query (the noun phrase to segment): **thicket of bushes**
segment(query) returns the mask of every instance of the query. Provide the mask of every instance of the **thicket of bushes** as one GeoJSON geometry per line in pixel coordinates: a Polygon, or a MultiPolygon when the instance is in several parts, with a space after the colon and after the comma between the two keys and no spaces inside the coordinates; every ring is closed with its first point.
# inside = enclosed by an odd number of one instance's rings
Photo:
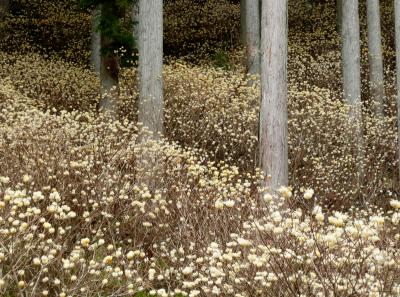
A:
{"type": "MultiPolygon", "coordinates": [[[[112,120],[88,111],[40,111],[44,103],[22,95],[9,81],[1,80],[0,94],[1,122],[0,156],[2,163],[0,170],[0,266],[1,270],[0,293],[6,296],[146,296],[289,296],[380,295],[395,296],[400,294],[399,243],[400,201],[388,196],[388,212],[371,204],[364,208],[352,207],[349,212],[331,211],[323,205],[335,197],[305,188],[282,188],[277,198],[263,193],[257,175],[247,174],[236,167],[214,162],[202,152],[165,142],[138,143],[137,127],[133,122],[112,120]],[[158,188],[154,193],[139,181],[154,178],[136,167],[136,159],[144,149],[154,160],[158,188]]],[[[301,135],[316,134],[315,138],[302,138],[303,153],[316,167],[308,183],[314,180],[318,190],[336,191],[338,195],[349,194],[346,187],[352,183],[351,179],[336,183],[352,172],[341,172],[325,164],[329,159],[318,157],[315,148],[321,149],[318,137],[320,131],[309,131],[306,126],[296,132],[301,135]]],[[[334,124],[334,111],[343,107],[332,105],[326,111],[329,115],[325,124],[334,124]]],[[[309,109],[302,116],[316,116],[323,110],[317,105],[316,113],[309,109]]],[[[336,162],[346,168],[347,160],[339,157],[336,162]]],[[[341,202],[355,204],[354,195],[341,202]]]]}
{"type": "MultiPolygon", "coordinates": [[[[17,50],[23,52],[35,51],[53,56],[57,56],[72,62],[77,62],[84,65],[88,63],[90,54],[91,15],[89,11],[85,11],[80,8],[78,0],[64,0],[60,1],[46,0],[36,0],[32,1],[12,1],[11,12],[14,16],[1,23],[0,37],[2,41],[0,45],[0,50],[12,52],[17,50]]],[[[240,26],[240,6],[227,0],[220,1],[212,0],[199,2],[188,0],[180,0],[178,1],[166,1],[164,8],[164,48],[166,56],[189,56],[193,62],[200,54],[204,58],[214,55],[217,49],[230,50],[238,45],[240,26]]],[[[126,11],[126,18],[130,17],[130,11],[126,11]]]]}
{"type": "MultiPolygon", "coordinates": [[[[29,14],[43,16],[40,22],[33,24],[26,15],[15,21],[16,38],[3,43],[10,51],[0,51],[0,235],[0,296],[158,296],[229,296],[242,297],[265,296],[400,296],[400,209],[398,173],[396,113],[392,64],[386,62],[386,117],[374,118],[366,104],[364,111],[365,154],[362,162],[365,169],[364,186],[359,188],[356,173],[355,143],[351,138],[346,106],[340,102],[340,58],[332,4],[317,4],[311,12],[304,2],[291,1],[291,19],[289,69],[289,110],[290,188],[282,188],[274,198],[260,188],[261,175],[256,171],[257,125],[259,92],[258,83],[248,88],[241,62],[243,50],[230,41],[230,21],[238,25],[238,3],[209,1],[204,6],[216,12],[203,18],[215,25],[193,39],[181,34],[186,22],[202,22],[196,18],[184,20],[184,12],[175,12],[178,19],[166,21],[166,37],[170,33],[170,47],[182,54],[185,48],[198,52],[197,67],[183,60],[170,59],[164,68],[166,137],[163,141],[140,143],[136,118],[137,86],[135,69],[124,69],[120,76],[121,90],[118,121],[95,112],[99,89],[98,76],[83,67],[87,59],[88,31],[74,37],[71,32],[61,32],[46,46],[46,30],[56,30],[50,19],[71,9],[67,1],[48,9],[54,13],[39,10],[40,1],[33,1],[29,14]],[[230,67],[220,68],[210,58],[217,48],[232,49],[226,57],[230,67]],[[136,167],[137,160],[143,151],[148,151],[156,177],[136,167]],[[47,56],[31,52],[33,44],[45,44],[47,56]],[[149,189],[143,181],[157,179],[157,190],[149,189]],[[32,32],[41,37],[18,46],[32,32]],[[62,48],[56,45],[74,38],[81,40],[62,48]],[[212,41],[207,46],[201,43],[202,38],[212,41]],[[228,10],[219,15],[217,9],[228,10]],[[57,48],[57,55],[49,55],[57,48]]],[[[90,19],[76,9],[72,26],[89,29],[90,19]]],[[[200,2],[186,9],[194,15],[199,14],[200,2]]],[[[12,8],[15,13],[29,6],[21,1],[12,8]]],[[[386,61],[390,62],[393,53],[385,42],[386,61]]],[[[177,0],[173,4],[190,5],[187,0],[177,0]]],[[[168,2],[165,10],[172,14],[172,2],[168,2]]],[[[390,22],[386,7],[383,22],[390,22]]],[[[363,89],[364,98],[369,97],[366,84],[363,89]]]]}

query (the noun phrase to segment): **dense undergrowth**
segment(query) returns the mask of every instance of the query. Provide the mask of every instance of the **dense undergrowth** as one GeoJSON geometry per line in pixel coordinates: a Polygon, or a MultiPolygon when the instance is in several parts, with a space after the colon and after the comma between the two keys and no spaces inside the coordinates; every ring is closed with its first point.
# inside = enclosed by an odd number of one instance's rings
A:
{"type": "MultiPolygon", "coordinates": [[[[166,22],[169,47],[176,50],[181,43],[193,54],[181,59],[169,59],[165,66],[165,140],[140,143],[139,127],[136,121],[138,91],[135,69],[124,69],[121,74],[121,90],[118,121],[96,113],[99,85],[98,77],[83,66],[87,58],[87,38],[79,35],[63,50],[44,50],[47,54],[20,51],[11,52],[16,39],[7,43],[0,55],[0,292],[3,296],[231,296],[400,296],[400,210],[398,174],[396,113],[394,97],[393,53],[389,30],[385,31],[386,97],[385,117],[377,118],[369,110],[367,84],[363,90],[365,105],[363,117],[365,152],[362,162],[365,174],[360,188],[356,173],[355,143],[351,136],[352,124],[347,121],[348,108],[340,102],[340,66],[339,41],[335,28],[333,5],[323,1],[311,8],[302,2],[290,3],[289,108],[290,188],[283,188],[274,197],[259,186],[262,178],[256,170],[257,126],[259,95],[258,84],[247,87],[242,60],[243,52],[237,41],[231,42],[226,36],[233,34],[231,21],[237,23],[239,10],[236,3],[209,1],[203,10],[219,9],[204,18],[213,24],[193,39],[168,33],[168,25],[180,31],[185,27],[183,12],[179,12],[174,24],[166,22]],[[217,68],[213,54],[216,48],[226,50],[228,67],[217,68]],[[154,170],[147,172],[137,166],[142,151],[147,151],[154,170]],[[216,42],[204,46],[202,37],[216,42]],[[149,180],[155,180],[156,187],[147,187],[149,180]]],[[[382,23],[390,24],[390,7],[384,6],[382,23]]],[[[187,9],[192,15],[197,13],[201,3],[187,9]]],[[[23,41],[28,28],[17,29],[23,41]]],[[[47,24],[52,28],[58,27],[52,21],[47,24]]],[[[174,1],[187,5],[189,1],[174,1]]],[[[70,9],[61,5],[58,9],[70,9]]]]}

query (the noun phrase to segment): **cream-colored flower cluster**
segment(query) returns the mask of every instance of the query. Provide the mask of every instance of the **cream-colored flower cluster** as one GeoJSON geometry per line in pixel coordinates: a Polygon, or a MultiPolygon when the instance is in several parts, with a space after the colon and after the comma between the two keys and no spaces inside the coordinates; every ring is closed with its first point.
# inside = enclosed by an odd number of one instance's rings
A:
{"type": "MultiPolygon", "coordinates": [[[[240,297],[267,296],[400,296],[400,200],[396,193],[397,137],[394,99],[390,96],[395,84],[388,79],[385,116],[379,119],[371,114],[368,105],[364,110],[364,153],[361,162],[365,170],[363,187],[358,187],[356,147],[348,117],[348,107],[340,102],[340,65],[337,36],[332,27],[332,8],[309,10],[297,0],[290,4],[291,29],[300,21],[300,30],[290,30],[289,73],[289,145],[291,187],[282,187],[275,193],[260,187],[261,177],[254,168],[256,164],[258,107],[260,95],[257,79],[251,88],[244,79],[242,66],[236,65],[228,71],[215,68],[210,58],[195,66],[181,60],[169,61],[164,67],[165,101],[165,140],[140,143],[142,128],[136,124],[137,72],[131,69],[121,71],[118,121],[95,112],[99,83],[96,75],[73,64],[35,55],[0,54],[0,295],[71,297],[75,296],[240,297]],[[305,15],[312,21],[303,23],[305,15]],[[321,22],[316,31],[312,26],[321,22]]],[[[238,20],[238,6],[224,1],[223,14],[238,20]],[[236,8],[227,13],[226,7],[236,8]]],[[[168,28],[181,28],[181,17],[165,21],[168,28]]],[[[238,49],[230,58],[238,64],[243,50],[238,49]]],[[[174,31],[173,43],[188,43],[174,31]]],[[[218,33],[218,26],[200,34],[218,33]]],[[[388,45],[384,44],[386,55],[391,56],[388,45]]],[[[221,33],[229,36],[231,28],[221,33]]],[[[388,77],[395,77],[388,69],[388,77]]]]}
{"type": "Polygon", "coordinates": [[[276,194],[259,189],[259,177],[245,173],[237,167],[211,161],[203,153],[163,141],[138,142],[138,128],[129,121],[113,121],[89,112],[62,112],[46,113],[35,107],[35,103],[20,94],[9,83],[0,88],[2,117],[0,154],[6,156],[0,169],[0,262],[1,272],[0,293],[17,292],[32,296],[133,296],[138,292],[145,292],[150,296],[274,296],[278,293],[323,296],[327,291],[344,295],[389,292],[394,296],[399,293],[400,287],[397,281],[400,270],[398,242],[400,238],[400,203],[398,199],[391,198],[387,212],[372,206],[365,210],[354,208],[349,212],[328,210],[321,202],[321,196],[312,188],[298,189],[283,186],[276,194]],[[151,171],[137,160],[143,155],[153,165],[151,171]]]}

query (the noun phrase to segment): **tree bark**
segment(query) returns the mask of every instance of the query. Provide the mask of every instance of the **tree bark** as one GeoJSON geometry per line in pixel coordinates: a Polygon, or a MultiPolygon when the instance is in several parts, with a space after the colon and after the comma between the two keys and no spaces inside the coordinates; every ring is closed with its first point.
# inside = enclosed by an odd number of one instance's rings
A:
{"type": "Polygon", "coordinates": [[[370,83],[370,88],[372,103],[373,103],[376,115],[381,116],[383,115],[384,91],[384,78],[383,61],[381,43],[381,34],[380,13],[379,0],[367,0],[367,12],[368,34],[369,67],[370,83]]]}
{"type": "MultiPolygon", "coordinates": [[[[397,85],[397,111],[398,131],[398,160],[400,160],[400,4],[400,0],[394,0],[395,20],[396,52],[396,63],[397,85]]],[[[400,161],[399,162],[399,178],[400,176],[400,161]]]]}
{"type": "MultiPolygon", "coordinates": [[[[139,0],[139,22],[138,26],[139,34],[139,85],[140,85],[138,121],[152,134],[150,136],[145,130],[138,140],[144,143],[148,141],[159,140],[163,133],[164,106],[163,97],[163,79],[162,75],[163,63],[163,0],[139,0]]],[[[147,188],[153,193],[161,187],[163,180],[164,168],[157,156],[157,152],[149,149],[144,149],[143,152],[138,154],[136,163],[137,171],[136,179],[138,184],[147,188]]]]}
{"type": "Polygon", "coordinates": [[[338,33],[340,34],[341,30],[342,18],[342,0],[336,0],[336,25],[338,33]]]}
{"type": "Polygon", "coordinates": [[[360,38],[359,23],[358,0],[346,0],[342,2],[342,26],[341,30],[342,42],[342,66],[343,78],[344,100],[350,107],[349,123],[353,128],[352,134],[348,137],[356,137],[356,163],[359,186],[361,186],[363,179],[363,171],[364,149],[362,130],[362,118],[361,87],[360,62],[360,38]]]}
{"type": "Polygon", "coordinates": [[[140,0],[139,29],[139,82],[140,86],[139,107],[139,114],[138,118],[140,122],[152,132],[154,137],[157,138],[163,133],[163,111],[164,107],[163,98],[163,80],[162,76],[163,62],[163,4],[162,0],[140,0]]]}
{"type": "Polygon", "coordinates": [[[246,41],[245,33],[246,31],[246,1],[248,0],[240,0],[240,39],[242,43],[245,43],[246,41]]]}
{"type": "Polygon", "coordinates": [[[262,7],[261,30],[261,81],[262,95],[260,113],[259,146],[259,159],[260,165],[265,177],[271,176],[266,181],[266,186],[273,190],[277,190],[279,186],[284,186],[288,185],[288,126],[287,103],[287,64],[288,42],[288,0],[262,0],[262,7]]]}
{"type": "Polygon", "coordinates": [[[251,75],[258,74],[260,73],[260,39],[261,35],[260,32],[261,28],[260,15],[260,4],[259,0],[245,0],[246,8],[245,6],[246,18],[245,31],[246,41],[246,47],[247,69],[247,73],[251,75]]]}
{"type": "Polygon", "coordinates": [[[101,53],[100,49],[101,43],[100,33],[98,30],[99,21],[101,14],[101,5],[97,6],[92,12],[92,16],[91,23],[92,27],[91,38],[91,54],[90,61],[91,67],[96,73],[100,73],[100,57],[101,53]]]}
{"type": "Polygon", "coordinates": [[[361,89],[360,66],[360,36],[359,25],[358,4],[358,0],[347,0],[343,2],[343,6],[342,13],[343,11],[342,32],[342,65],[343,77],[344,97],[346,102],[352,106],[359,105],[361,101],[361,89]]]}
{"type": "MultiPolygon", "coordinates": [[[[102,33],[100,33],[101,45],[101,57],[100,70],[101,92],[101,97],[99,105],[100,110],[109,112],[114,115],[116,112],[116,101],[118,100],[119,92],[118,80],[119,72],[119,66],[118,59],[111,48],[114,41],[109,37],[102,33]]],[[[101,15],[106,15],[109,13],[113,13],[113,7],[108,7],[107,3],[101,6],[101,15]]]]}
{"type": "Polygon", "coordinates": [[[0,0],[0,19],[1,19],[8,13],[9,13],[10,4],[10,0],[0,0]]]}
{"type": "Polygon", "coordinates": [[[133,36],[135,40],[136,44],[138,42],[139,34],[139,0],[134,0],[132,7],[132,12],[133,30],[133,36]]]}

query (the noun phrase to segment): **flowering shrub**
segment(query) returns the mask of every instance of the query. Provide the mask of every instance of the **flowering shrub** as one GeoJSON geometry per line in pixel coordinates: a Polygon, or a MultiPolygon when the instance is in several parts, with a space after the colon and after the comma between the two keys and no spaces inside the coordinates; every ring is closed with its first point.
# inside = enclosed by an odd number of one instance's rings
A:
{"type": "Polygon", "coordinates": [[[197,61],[201,58],[214,53],[216,48],[228,50],[233,48],[238,45],[240,28],[240,5],[231,2],[227,0],[209,0],[203,1],[181,0],[171,0],[166,2],[164,9],[164,43],[166,54],[176,56],[189,56],[191,61],[197,61]]]}
{"type": "MultiPolygon", "coordinates": [[[[345,208],[370,202],[387,208],[389,200],[397,195],[397,171],[398,161],[396,157],[397,141],[395,98],[387,96],[386,117],[377,118],[366,109],[363,114],[365,151],[362,163],[365,170],[363,187],[358,189],[356,149],[356,143],[351,141],[352,125],[347,121],[348,108],[337,99],[337,92],[316,86],[318,82],[313,85],[305,80],[300,84],[294,83],[289,85],[289,137],[290,159],[290,184],[296,189],[303,187],[313,188],[320,196],[321,204],[330,208],[345,208]]],[[[199,149],[208,160],[216,162],[223,161],[245,172],[254,173],[257,159],[258,103],[260,94],[257,82],[252,88],[248,88],[240,67],[227,71],[208,66],[194,66],[182,61],[175,61],[165,66],[164,76],[165,82],[165,127],[167,139],[178,143],[184,147],[199,149]]],[[[46,60],[37,55],[19,56],[0,53],[3,63],[0,69],[0,76],[17,90],[35,102],[35,106],[44,111],[53,108],[78,112],[94,112],[99,95],[99,82],[96,75],[75,65],[55,60],[46,60]]],[[[136,123],[138,93],[135,69],[126,69],[121,73],[120,82],[121,94],[119,104],[119,112],[121,117],[136,123]]],[[[292,76],[310,67],[307,61],[295,60],[291,66],[293,70],[292,76]]],[[[325,63],[329,64],[334,56],[328,52],[325,63]]],[[[388,94],[394,85],[388,84],[388,94]]]]}
{"type": "Polygon", "coordinates": [[[78,1],[72,0],[62,0],[52,1],[33,0],[29,1],[10,1],[10,9],[14,16],[4,19],[0,24],[0,38],[2,42],[0,45],[0,50],[11,52],[19,52],[28,53],[32,51],[39,52],[44,54],[62,57],[70,61],[80,63],[84,63],[89,60],[90,53],[89,49],[91,24],[90,21],[90,14],[79,9],[78,1]]]}
{"type": "MultiPolygon", "coordinates": [[[[62,58],[66,60],[84,65],[88,65],[90,53],[91,14],[89,10],[83,10],[79,5],[79,1],[73,0],[33,0],[29,1],[11,1],[11,11],[14,16],[0,22],[0,38],[2,42],[0,46],[1,51],[29,53],[33,51],[62,58]]],[[[238,45],[240,26],[240,9],[238,3],[232,3],[227,0],[208,0],[201,3],[189,0],[170,0],[164,2],[164,24],[165,54],[169,56],[189,56],[191,61],[198,60],[199,56],[208,57],[214,53],[216,47],[227,50],[231,49],[238,45]]],[[[127,9],[125,20],[129,20],[131,11],[127,9]]]]}
{"type": "MultiPolygon", "coordinates": [[[[210,161],[209,156],[193,149],[184,149],[176,144],[165,142],[138,143],[138,127],[128,120],[112,121],[89,110],[85,112],[55,110],[43,111],[43,101],[31,99],[17,91],[10,81],[3,80],[0,88],[1,128],[0,154],[2,162],[0,169],[0,238],[1,293],[35,296],[130,296],[134,295],[165,296],[272,296],[283,295],[324,296],[331,294],[383,294],[396,295],[400,293],[399,278],[400,201],[392,198],[388,202],[390,210],[386,212],[371,204],[367,209],[352,207],[348,212],[330,211],[324,206],[324,197],[312,188],[293,190],[283,187],[277,197],[267,193],[258,187],[260,177],[241,171],[239,167],[210,161]],[[146,152],[156,165],[152,171],[140,171],[136,159],[146,152]],[[156,179],[157,188],[149,188],[147,181],[156,179]]],[[[327,109],[344,108],[337,104],[326,104],[327,109]]]]}
{"type": "MultiPolygon", "coordinates": [[[[229,70],[216,68],[206,50],[198,54],[197,67],[183,60],[168,60],[164,68],[165,104],[165,139],[158,141],[139,142],[147,132],[137,123],[137,73],[134,68],[121,71],[117,121],[95,111],[99,93],[98,77],[81,66],[87,55],[81,44],[74,63],[36,54],[0,53],[0,296],[131,296],[140,297],[225,296],[229,297],[280,296],[400,296],[400,200],[398,190],[396,110],[392,64],[387,65],[385,117],[371,115],[371,107],[365,104],[363,111],[363,156],[360,161],[355,155],[357,145],[352,137],[352,123],[348,122],[348,107],[341,102],[338,37],[333,27],[333,5],[317,3],[311,11],[300,1],[291,3],[291,28],[301,28],[290,32],[289,81],[289,123],[290,185],[273,194],[260,186],[262,178],[257,169],[257,122],[260,93],[258,80],[249,88],[241,61],[244,52],[238,47],[229,54],[229,70]],[[360,164],[365,169],[361,185],[355,171],[360,164]]],[[[197,36],[215,42],[210,48],[222,47],[218,40],[232,34],[230,30],[217,30],[222,25],[216,15],[222,10],[228,24],[238,18],[238,5],[224,0],[211,16],[213,25],[197,36]],[[220,37],[209,38],[210,33],[220,37]]],[[[165,10],[179,17],[166,23],[172,33],[197,19],[183,20],[169,1],[165,10]]],[[[198,46],[185,36],[171,34],[171,48],[180,43],[194,50],[198,46]]],[[[211,11],[218,1],[190,6],[188,1],[176,0],[197,16],[199,6],[211,11]]],[[[387,59],[393,59],[390,42],[385,41],[384,48],[387,59]]],[[[383,23],[390,23],[388,9],[383,8],[383,23]]],[[[363,97],[368,98],[368,88],[363,88],[363,97]]],[[[57,11],[67,8],[64,1],[57,11]]],[[[32,12],[39,7],[35,1],[32,12]]]]}

